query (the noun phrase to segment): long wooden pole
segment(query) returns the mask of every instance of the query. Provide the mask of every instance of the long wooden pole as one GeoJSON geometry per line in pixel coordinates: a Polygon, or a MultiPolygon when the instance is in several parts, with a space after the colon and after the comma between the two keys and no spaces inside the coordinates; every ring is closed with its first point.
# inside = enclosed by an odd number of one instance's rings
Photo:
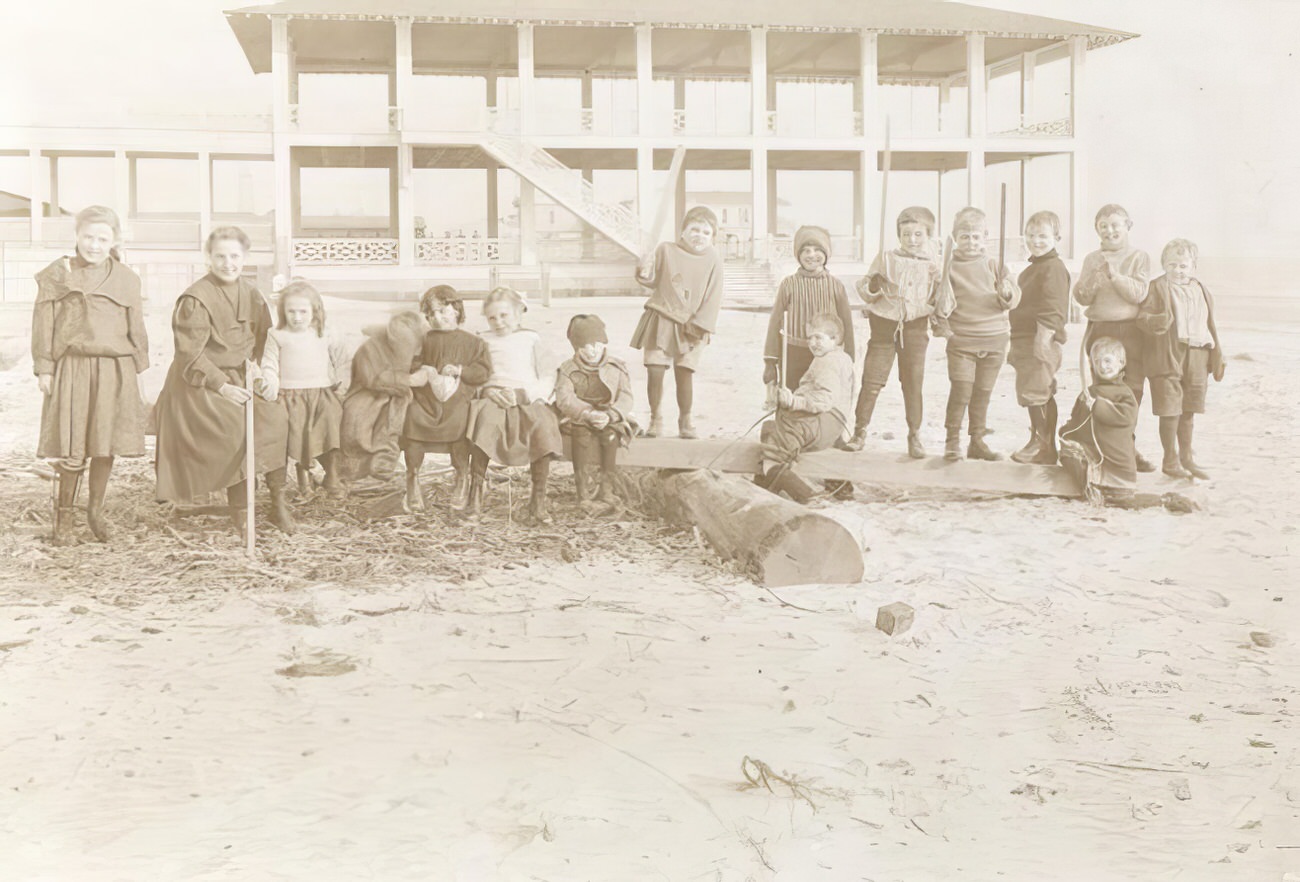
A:
{"type": "Polygon", "coordinates": [[[245,377],[245,388],[250,393],[245,405],[245,474],[246,508],[246,555],[251,558],[255,556],[255,489],[256,483],[254,445],[254,399],[252,375],[252,362],[246,364],[245,377]]]}
{"type": "Polygon", "coordinates": [[[650,228],[645,232],[648,241],[644,243],[642,258],[643,265],[653,255],[673,204],[676,191],[676,185],[684,164],[686,147],[679,145],[675,150],[671,161],[666,184],[661,196],[650,228]]]}
{"type": "Polygon", "coordinates": [[[877,254],[883,255],[885,251],[886,232],[888,225],[887,207],[889,174],[891,169],[892,161],[890,130],[890,118],[886,114],[885,121],[885,128],[882,170],[882,182],[880,212],[880,222],[878,230],[878,245],[877,254]]]}
{"type": "Polygon", "coordinates": [[[1006,217],[1007,185],[1003,183],[1000,190],[999,238],[998,271],[998,279],[999,283],[1006,275],[1005,258],[1006,246],[1006,217]]]}

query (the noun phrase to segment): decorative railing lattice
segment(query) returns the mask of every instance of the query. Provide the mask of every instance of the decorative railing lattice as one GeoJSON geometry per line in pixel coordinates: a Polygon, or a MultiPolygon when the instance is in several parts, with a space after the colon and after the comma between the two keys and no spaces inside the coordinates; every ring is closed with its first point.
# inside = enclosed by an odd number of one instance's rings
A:
{"type": "Polygon", "coordinates": [[[503,240],[495,238],[457,238],[416,239],[415,256],[417,263],[443,265],[467,265],[513,263],[518,260],[518,242],[514,240],[503,240]]]}
{"type": "Polygon", "coordinates": [[[383,238],[327,238],[323,239],[293,239],[293,262],[300,264],[376,265],[398,263],[398,240],[383,238]]]}

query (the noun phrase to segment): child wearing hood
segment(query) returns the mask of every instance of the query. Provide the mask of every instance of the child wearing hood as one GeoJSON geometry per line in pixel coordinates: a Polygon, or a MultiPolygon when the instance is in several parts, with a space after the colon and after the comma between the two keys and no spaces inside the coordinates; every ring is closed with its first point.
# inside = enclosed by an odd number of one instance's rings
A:
{"type": "Polygon", "coordinates": [[[425,327],[422,315],[413,311],[405,311],[393,316],[385,327],[369,327],[365,329],[368,338],[358,349],[352,360],[351,384],[344,402],[340,434],[340,450],[347,464],[347,471],[352,477],[371,476],[381,480],[390,480],[395,473],[400,449],[399,442],[414,387],[425,385],[430,381],[430,373],[422,367],[412,372],[411,368],[420,350],[425,327]]]}

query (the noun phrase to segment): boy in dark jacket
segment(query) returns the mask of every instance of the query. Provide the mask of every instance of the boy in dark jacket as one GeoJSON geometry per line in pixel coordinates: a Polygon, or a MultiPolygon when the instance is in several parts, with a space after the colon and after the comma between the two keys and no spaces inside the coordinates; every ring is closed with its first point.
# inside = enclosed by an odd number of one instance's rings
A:
{"type": "Polygon", "coordinates": [[[1133,391],[1124,381],[1125,346],[1116,338],[1102,337],[1094,341],[1090,350],[1093,372],[1098,379],[1083,393],[1070,422],[1062,430],[1062,460],[1067,469],[1078,481],[1086,496],[1094,498],[1094,491],[1100,491],[1100,501],[1122,504],[1134,496],[1137,477],[1136,450],[1133,434],[1137,419],[1138,403],[1133,391]]]}

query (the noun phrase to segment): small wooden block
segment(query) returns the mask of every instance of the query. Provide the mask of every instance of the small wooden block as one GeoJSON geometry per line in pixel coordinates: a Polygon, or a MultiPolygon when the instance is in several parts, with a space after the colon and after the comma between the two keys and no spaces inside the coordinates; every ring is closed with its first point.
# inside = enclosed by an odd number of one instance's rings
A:
{"type": "Polygon", "coordinates": [[[901,633],[910,628],[914,620],[915,612],[913,608],[903,602],[895,602],[879,608],[876,623],[876,628],[890,635],[901,633]]]}

